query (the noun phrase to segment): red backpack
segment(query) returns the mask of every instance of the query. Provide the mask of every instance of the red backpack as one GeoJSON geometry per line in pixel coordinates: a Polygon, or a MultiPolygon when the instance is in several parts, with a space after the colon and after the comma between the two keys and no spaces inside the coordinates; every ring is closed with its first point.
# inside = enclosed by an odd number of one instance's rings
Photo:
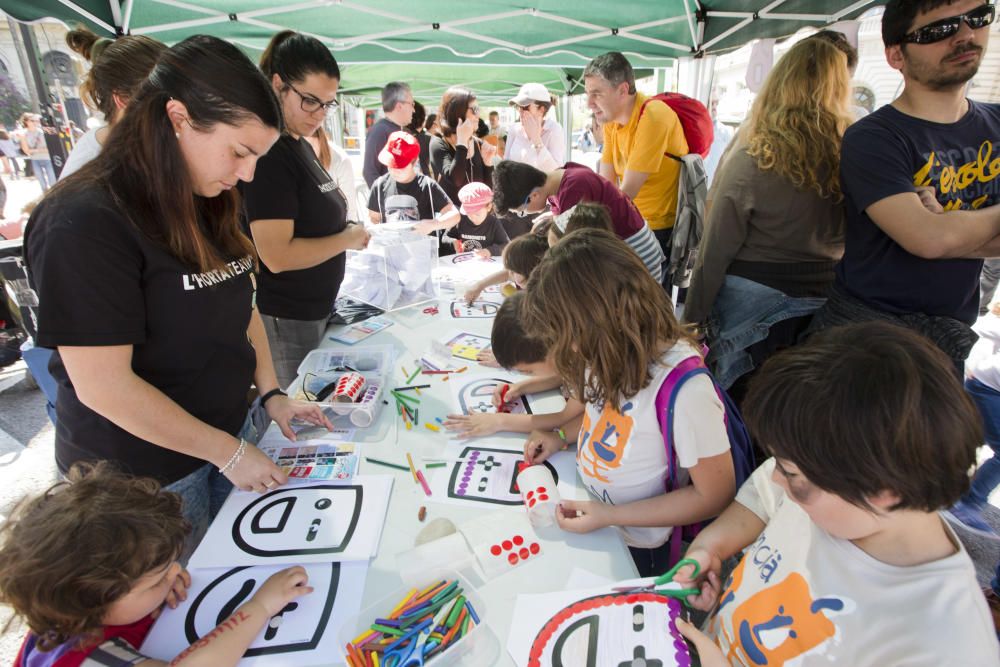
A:
{"type": "MultiPolygon", "coordinates": [[[[665,92],[648,98],[643,104],[640,110],[640,119],[647,105],[656,99],[668,105],[678,116],[690,153],[697,153],[703,158],[707,157],[714,137],[713,123],[707,107],[698,100],[679,93],[665,92]]],[[[680,156],[665,153],[669,157],[679,160],[680,156]]]]}

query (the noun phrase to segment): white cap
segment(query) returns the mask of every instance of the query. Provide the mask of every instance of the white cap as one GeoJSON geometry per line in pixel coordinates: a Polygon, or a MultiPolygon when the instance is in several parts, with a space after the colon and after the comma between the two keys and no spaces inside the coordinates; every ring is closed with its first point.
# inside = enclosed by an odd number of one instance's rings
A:
{"type": "Polygon", "coordinates": [[[532,102],[538,102],[551,103],[551,97],[545,86],[539,83],[528,83],[521,86],[517,95],[509,100],[510,104],[520,106],[527,106],[532,102]]]}

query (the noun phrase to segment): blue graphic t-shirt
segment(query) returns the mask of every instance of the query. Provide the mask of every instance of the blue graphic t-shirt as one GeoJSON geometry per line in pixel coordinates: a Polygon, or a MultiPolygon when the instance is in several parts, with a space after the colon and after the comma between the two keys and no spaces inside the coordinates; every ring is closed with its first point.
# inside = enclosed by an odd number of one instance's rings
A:
{"type": "Polygon", "coordinates": [[[982,259],[923,259],[908,252],[877,226],[865,212],[869,206],[889,196],[914,191],[917,186],[934,186],[937,198],[945,210],[974,210],[997,204],[1000,168],[1000,105],[970,102],[967,114],[955,124],[942,124],[911,117],[887,105],[849,127],[843,140],[840,172],[846,207],[845,253],[837,269],[837,283],[853,296],[881,310],[896,313],[916,312],[939,316],[948,316],[971,324],[977,317],[979,277],[982,259]]]}

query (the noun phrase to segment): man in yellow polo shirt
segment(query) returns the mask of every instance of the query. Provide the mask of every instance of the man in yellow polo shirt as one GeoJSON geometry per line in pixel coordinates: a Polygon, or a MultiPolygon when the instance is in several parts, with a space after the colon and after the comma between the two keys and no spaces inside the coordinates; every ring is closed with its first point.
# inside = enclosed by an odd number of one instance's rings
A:
{"type": "MultiPolygon", "coordinates": [[[[585,89],[589,107],[603,126],[605,143],[598,173],[614,183],[632,199],[656,236],[666,257],[670,257],[670,239],[676,213],[680,162],[664,154],[682,156],[688,153],[688,147],[678,115],[666,104],[659,101],[650,102],[642,112],[646,96],[636,91],[634,73],[628,60],[620,52],[609,52],[594,58],[584,70],[585,89]]],[[[669,276],[664,275],[664,284],[669,284],[669,276]]]]}

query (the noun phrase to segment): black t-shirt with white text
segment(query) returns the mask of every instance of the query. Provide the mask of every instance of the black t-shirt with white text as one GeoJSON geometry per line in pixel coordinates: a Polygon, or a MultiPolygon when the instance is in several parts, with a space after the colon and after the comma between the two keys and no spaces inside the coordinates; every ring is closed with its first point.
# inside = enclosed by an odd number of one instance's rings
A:
{"type": "MultiPolygon", "coordinates": [[[[246,395],[253,379],[257,359],[247,337],[252,305],[252,256],[236,258],[219,270],[202,273],[177,261],[163,246],[153,242],[125,217],[105,191],[96,187],[47,197],[37,206],[25,233],[25,252],[31,283],[39,298],[37,344],[44,347],[71,346],[90,347],[132,345],[132,370],[196,418],[235,436],[240,432],[247,413],[246,395]]],[[[50,361],[50,370],[58,385],[56,440],[56,460],[61,472],[79,460],[113,460],[129,473],[153,477],[168,485],[204,465],[206,461],[161,447],[136,437],[84,405],[77,396],[57,350],[50,361]]]]}
{"type": "Polygon", "coordinates": [[[917,313],[951,317],[969,324],[977,319],[981,259],[924,259],[910,253],[879,228],[865,212],[869,206],[892,195],[915,191],[916,186],[932,186],[944,210],[974,210],[996,205],[1000,195],[1000,165],[997,152],[1000,139],[1000,105],[969,101],[969,110],[957,123],[943,124],[912,117],[887,104],[849,127],[842,142],[840,172],[845,201],[845,252],[836,270],[836,281],[846,292],[874,307],[892,313],[917,313]]]}
{"type": "MultiPolygon", "coordinates": [[[[335,182],[321,165],[310,144],[305,140],[283,135],[267,153],[258,160],[253,181],[242,184],[246,212],[251,228],[258,220],[294,220],[293,238],[320,238],[339,233],[347,227],[347,200],[335,182]]],[[[341,253],[313,267],[274,273],[261,260],[257,299],[259,312],[274,317],[307,321],[321,319],[330,315],[343,278],[346,264],[346,253],[341,253]]]]}
{"type": "Polygon", "coordinates": [[[481,225],[477,225],[463,214],[458,223],[447,232],[447,236],[453,239],[461,240],[462,244],[461,252],[467,252],[482,249],[488,249],[492,255],[500,255],[509,241],[509,238],[503,226],[494,214],[490,212],[481,225]]]}

